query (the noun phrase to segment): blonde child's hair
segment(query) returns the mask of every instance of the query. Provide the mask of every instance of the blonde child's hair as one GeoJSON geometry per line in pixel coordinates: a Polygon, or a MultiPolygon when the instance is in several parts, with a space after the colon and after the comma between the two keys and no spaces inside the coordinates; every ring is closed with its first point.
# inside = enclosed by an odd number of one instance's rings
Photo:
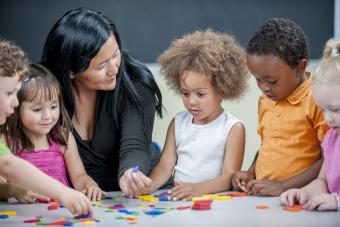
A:
{"type": "Polygon", "coordinates": [[[18,75],[20,80],[21,80],[25,79],[28,73],[29,69],[29,62],[27,57],[23,50],[14,43],[10,41],[4,40],[0,40],[0,76],[3,77],[13,77],[17,75],[18,75]]]}
{"type": "Polygon", "coordinates": [[[323,54],[323,59],[325,59],[331,57],[339,56],[340,52],[340,41],[332,38],[327,41],[324,47],[323,54]]]}
{"type": "Polygon", "coordinates": [[[333,57],[328,57],[321,61],[321,62],[317,68],[312,78],[313,78],[313,84],[331,84],[335,83],[340,84],[340,56],[337,56],[333,57]]]}
{"type": "Polygon", "coordinates": [[[158,61],[161,66],[161,72],[170,87],[180,94],[181,90],[180,82],[182,74],[186,71],[194,71],[208,76],[214,89],[221,94],[223,99],[236,99],[242,96],[248,86],[247,81],[249,74],[246,64],[245,51],[233,37],[234,36],[224,33],[216,32],[209,29],[205,31],[196,31],[190,34],[185,35],[179,39],[173,41],[170,47],[159,56],[158,61]]]}

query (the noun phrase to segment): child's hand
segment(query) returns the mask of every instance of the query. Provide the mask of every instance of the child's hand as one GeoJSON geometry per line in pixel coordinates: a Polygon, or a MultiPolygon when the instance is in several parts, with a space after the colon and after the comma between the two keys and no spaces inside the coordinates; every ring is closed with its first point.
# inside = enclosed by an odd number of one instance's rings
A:
{"type": "Polygon", "coordinates": [[[172,200],[176,201],[180,200],[185,201],[189,201],[193,198],[191,197],[201,196],[202,194],[199,189],[199,188],[198,184],[193,183],[189,183],[175,182],[175,187],[174,187],[170,190],[171,198],[172,200]]]}
{"type": "Polygon", "coordinates": [[[255,178],[255,176],[248,171],[238,171],[234,173],[232,177],[232,185],[234,190],[243,191],[247,191],[246,189],[246,185],[247,185],[249,181],[255,178]]]}
{"type": "Polygon", "coordinates": [[[280,199],[282,205],[287,206],[292,206],[296,203],[301,205],[305,204],[308,200],[307,194],[301,189],[290,189],[281,194],[280,199]]]}
{"type": "Polygon", "coordinates": [[[103,198],[101,197],[106,197],[108,196],[107,192],[100,190],[102,189],[97,186],[99,185],[91,185],[93,184],[85,186],[85,188],[81,191],[92,201],[99,201],[103,198]]]}
{"type": "Polygon", "coordinates": [[[246,186],[248,193],[258,196],[280,196],[285,190],[283,183],[283,182],[271,180],[251,180],[246,186]]]}
{"type": "Polygon", "coordinates": [[[45,201],[49,201],[49,198],[46,197],[33,192],[13,185],[11,187],[13,197],[21,203],[25,203],[23,204],[30,203],[35,203],[37,199],[38,200],[45,201]]]}
{"type": "Polygon", "coordinates": [[[316,210],[320,211],[333,210],[337,210],[337,201],[335,196],[331,194],[325,193],[316,196],[310,200],[304,205],[304,209],[307,210],[316,210]]]}
{"type": "Polygon", "coordinates": [[[126,170],[122,176],[121,176],[119,181],[119,185],[122,191],[128,196],[133,196],[147,194],[151,193],[152,180],[146,176],[140,171],[136,171],[136,169],[134,168],[129,168],[131,169],[126,170]]]}
{"type": "Polygon", "coordinates": [[[85,215],[90,214],[92,217],[93,211],[93,209],[88,198],[82,193],[77,191],[70,188],[65,189],[67,190],[62,191],[62,192],[57,199],[74,215],[85,215]]]}

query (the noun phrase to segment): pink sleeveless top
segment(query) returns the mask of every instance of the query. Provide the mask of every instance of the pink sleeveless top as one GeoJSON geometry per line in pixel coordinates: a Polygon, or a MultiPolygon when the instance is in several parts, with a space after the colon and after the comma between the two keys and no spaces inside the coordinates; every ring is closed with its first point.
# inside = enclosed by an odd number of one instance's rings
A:
{"type": "Polygon", "coordinates": [[[52,177],[67,186],[71,186],[69,181],[65,164],[64,157],[60,150],[60,145],[54,142],[52,142],[47,150],[36,150],[29,152],[21,150],[18,150],[16,153],[17,156],[31,163],[48,175],[52,177]]]}
{"type": "Polygon", "coordinates": [[[334,192],[339,194],[340,192],[340,136],[334,129],[330,129],[327,133],[323,141],[322,145],[324,152],[324,161],[326,172],[326,177],[329,191],[333,193],[334,192]]]}

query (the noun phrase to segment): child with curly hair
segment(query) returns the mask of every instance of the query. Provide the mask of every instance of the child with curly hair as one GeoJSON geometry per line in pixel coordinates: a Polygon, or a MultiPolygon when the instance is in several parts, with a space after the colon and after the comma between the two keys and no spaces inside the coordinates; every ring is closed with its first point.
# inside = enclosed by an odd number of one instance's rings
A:
{"type": "Polygon", "coordinates": [[[160,187],[173,175],[175,185],[170,191],[172,200],[188,200],[195,196],[210,193],[216,193],[231,189],[231,178],[233,173],[241,168],[243,160],[245,141],[245,129],[242,122],[222,108],[221,104],[223,100],[239,99],[247,88],[248,71],[246,65],[244,51],[231,35],[208,30],[206,31],[197,31],[174,41],[169,49],[164,52],[158,59],[161,66],[161,71],[171,88],[181,95],[186,111],[178,113],[171,122],[167,132],[165,145],[159,162],[150,175],[150,182],[147,193],[151,193],[160,187]]]}
{"type": "Polygon", "coordinates": [[[237,172],[233,178],[233,188],[238,189],[243,189],[254,195],[267,196],[278,196],[284,191],[291,188],[304,186],[316,178],[320,170],[322,162],[321,151],[321,141],[329,128],[324,120],[322,111],[315,103],[311,95],[311,74],[306,69],[309,57],[307,37],[301,27],[290,20],[279,18],[275,18],[267,21],[259,27],[249,41],[247,49],[247,64],[251,73],[256,80],[258,86],[263,93],[259,100],[258,108],[259,120],[258,132],[261,138],[261,144],[254,162],[248,171],[237,172]]]}

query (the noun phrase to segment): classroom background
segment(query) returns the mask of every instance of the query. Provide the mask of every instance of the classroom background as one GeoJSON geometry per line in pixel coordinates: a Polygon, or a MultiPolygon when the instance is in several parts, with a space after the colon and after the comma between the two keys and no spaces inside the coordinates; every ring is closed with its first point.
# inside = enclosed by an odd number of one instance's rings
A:
{"type": "MultiPolygon", "coordinates": [[[[27,52],[31,62],[39,62],[44,43],[48,33],[55,21],[68,10],[82,6],[98,10],[111,17],[116,24],[121,36],[123,47],[128,49],[135,57],[146,64],[154,74],[163,96],[164,114],[163,118],[156,117],[153,134],[153,140],[163,146],[168,126],[175,113],[184,110],[181,98],[168,88],[159,72],[159,67],[155,62],[160,53],[169,47],[171,41],[195,30],[211,28],[218,31],[231,33],[238,39],[242,46],[246,47],[249,37],[264,20],[274,17],[282,17],[290,19],[301,25],[309,38],[310,46],[310,55],[311,61],[308,67],[312,72],[321,54],[325,42],[332,37],[340,39],[340,0],[278,0],[274,1],[266,0],[134,0],[74,0],[70,1],[64,0],[55,1],[47,0],[37,0],[27,1],[14,0],[0,2],[0,38],[13,40],[27,52]]],[[[248,169],[259,146],[260,142],[257,132],[257,100],[261,93],[257,87],[254,79],[250,77],[248,90],[243,98],[237,101],[222,103],[225,109],[239,118],[244,122],[246,129],[246,146],[244,163],[242,169],[248,169]]]]}

